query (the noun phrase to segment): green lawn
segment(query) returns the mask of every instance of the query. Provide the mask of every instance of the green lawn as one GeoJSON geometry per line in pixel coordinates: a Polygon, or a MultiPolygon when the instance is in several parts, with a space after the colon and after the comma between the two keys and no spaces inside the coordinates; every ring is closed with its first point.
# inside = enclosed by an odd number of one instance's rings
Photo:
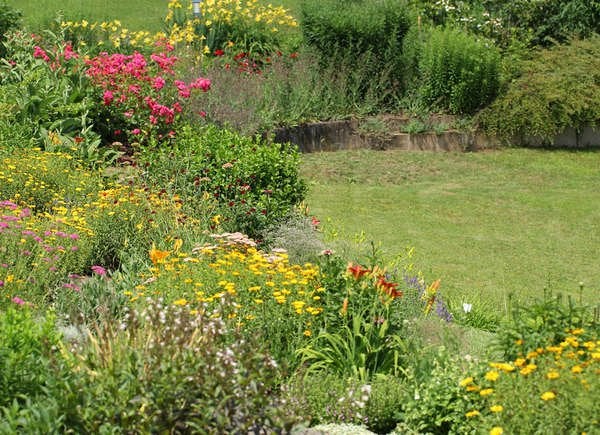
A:
{"type": "Polygon", "coordinates": [[[518,296],[542,295],[545,287],[554,291],[578,295],[579,281],[585,284],[584,297],[587,302],[600,302],[600,153],[510,149],[500,151],[476,153],[440,153],[389,151],[358,151],[303,155],[303,174],[310,182],[309,207],[324,223],[325,233],[334,229],[346,237],[364,230],[368,240],[381,241],[386,256],[390,257],[410,246],[416,249],[415,261],[429,281],[441,277],[442,289],[456,302],[490,303],[490,309],[505,309],[508,293],[518,296]]]}
{"type": "Polygon", "coordinates": [[[7,0],[6,3],[23,12],[25,24],[35,29],[44,27],[55,18],[60,10],[66,20],[80,20],[85,18],[89,21],[107,21],[115,19],[120,19],[124,26],[132,30],[145,30],[156,31],[161,30],[162,22],[167,12],[167,0],[137,0],[133,1],[111,0],[7,0]]]}
{"type": "MultiPolygon", "coordinates": [[[[61,10],[66,20],[78,20],[85,19],[98,22],[119,19],[127,29],[134,30],[142,30],[157,31],[162,30],[162,24],[167,12],[167,7],[169,0],[29,0],[6,0],[7,4],[22,11],[24,15],[24,22],[33,29],[48,28],[47,24],[53,20],[61,10]]],[[[265,4],[281,5],[291,10],[296,16],[299,9],[299,0],[278,0],[268,1],[264,0],[265,4]]]]}

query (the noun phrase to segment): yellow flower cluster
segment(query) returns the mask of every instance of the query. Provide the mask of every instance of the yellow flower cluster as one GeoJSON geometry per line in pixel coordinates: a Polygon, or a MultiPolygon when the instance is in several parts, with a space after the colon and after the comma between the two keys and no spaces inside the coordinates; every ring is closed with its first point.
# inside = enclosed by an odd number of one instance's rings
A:
{"type": "Polygon", "coordinates": [[[585,331],[581,329],[567,331],[569,335],[559,345],[551,345],[533,350],[511,362],[489,362],[490,370],[483,374],[481,382],[476,382],[475,378],[470,376],[461,380],[458,384],[468,392],[476,393],[478,397],[484,400],[480,409],[473,409],[464,414],[469,419],[483,415],[487,412],[499,414],[504,411],[504,406],[498,403],[489,403],[490,400],[494,401],[505,400],[512,392],[508,392],[505,388],[513,389],[516,382],[527,382],[533,389],[538,391],[537,399],[541,410],[544,402],[557,400],[561,397],[559,380],[573,381],[583,389],[589,389],[592,380],[597,383],[600,372],[600,340],[595,339],[585,341],[580,337],[585,331]],[[502,383],[504,376],[508,382],[502,383]]]}
{"type": "Polygon", "coordinates": [[[61,22],[61,28],[79,36],[77,39],[79,46],[86,46],[90,44],[105,45],[109,47],[120,48],[126,46],[137,48],[150,48],[158,41],[166,40],[167,36],[164,32],[159,32],[153,33],[144,30],[138,31],[131,31],[124,27],[119,20],[98,23],[94,22],[91,23],[86,20],[80,21],[67,21],[61,22]]]}
{"type": "Polygon", "coordinates": [[[178,196],[170,196],[150,191],[143,188],[116,185],[108,189],[99,191],[84,204],[76,206],[71,206],[63,201],[57,201],[50,212],[45,213],[45,216],[89,236],[94,236],[91,223],[103,218],[116,219],[120,221],[130,221],[135,224],[135,228],[138,233],[142,233],[150,229],[159,227],[160,222],[151,217],[160,214],[170,216],[174,224],[186,218],[181,211],[182,202],[178,196]]]}
{"type": "Polygon", "coordinates": [[[262,312],[277,313],[282,316],[300,316],[304,319],[305,335],[310,335],[309,328],[313,317],[322,314],[321,295],[324,289],[318,286],[320,271],[318,267],[309,263],[302,265],[290,264],[286,253],[277,251],[269,253],[262,252],[254,246],[242,243],[233,243],[219,238],[215,244],[198,247],[192,253],[180,252],[179,249],[160,250],[155,247],[149,252],[152,263],[148,273],[140,278],[145,282],[127,294],[133,302],[144,296],[162,297],[169,303],[188,306],[193,309],[204,309],[220,305],[226,298],[232,302],[227,317],[237,319],[240,325],[255,318],[262,312]]]}
{"type": "MultiPolygon", "coordinates": [[[[264,5],[256,0],[204,0],[201,4],[201,17],[195,17],[191,16],[192,4],[186,1],[187,7],[183,6],[182,0],[171,0],[168,4],[168,12],[164,20],[169,29],[167,38],[172,45],[180,43],[190,44],[204,41],[204,35],[195,31],[200,24],[207,29],[223,25],[228,26],[232,24],[244,29],[255,26],[259,26],[268,32],[275,33],[279,32],[283,29],[298,27],[297,21],[281,6],[264,5]]],[[[204,47],[205,52],[209,49],[204,47]]]]}
{"type": "Polygon", "coordinates": [[[87,195],[100,189],[101,187],[99,174],[83,168],[69,154],[57,152],[43,152],[39,149],[19,151],[1,159],[0,172],[0,200],[9,200],[38,212],[49,210],[60,201],[72,203],[80,203],[86,200],[87,195]]]}
{"type": "Polygon", "coordinates": [[[202,11],[207,20],[218,22],[230,23],[235,20],[244,20],[250,22],[262,23],[268,25],[272,32],[278,32],[280,27],[296,27],[299,23],[289,14],[287,10],[280,6],[275,7],[270,4],[265,6],[256,0],[204,0],[202,3],[202,11]]]}

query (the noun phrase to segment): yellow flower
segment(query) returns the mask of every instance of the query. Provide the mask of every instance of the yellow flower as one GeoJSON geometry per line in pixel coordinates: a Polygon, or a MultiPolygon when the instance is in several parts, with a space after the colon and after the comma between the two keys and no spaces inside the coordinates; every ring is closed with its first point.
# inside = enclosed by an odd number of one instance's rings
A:
{"type": "Polygon", "coordinates": [[[548,392],[544,392],[541,396],[541,399],[545,401],[552,400],[556,398],[556,394],[555,393],[551,391],[546,391],[548,392]]]}
{"type": "Polygon", "coordinates": [[[490,435],[502,435],[504,432],[502,428],[500,427],[495,427],[490,430],[490,435]]]}
{"type": "Polygon", "coordinates": [[[305,330],[303,334],[304,334],[304,336],[310,337],[312,333],[311,332],[310,330],[305,330]]]}
{"type": "Polygon", "coordinates": [[[485,379],[492,382],[496,381],[499,378],[500,374],[498,371],[494,370],[490,371],[485,374],[485,379]]]}
{"type": "Polygon", "coordinates": [[[468,412],[464,415],[468,418],[471,418],[480,415],[480,412],[477,410],[473,410],[468,412]]]}
{"type": "Polygon", "coordinates": [[[580,365],[576,365],[571,368],[571,372],[575,374],[581,373],[583,370],[583,369],[580,365]]]}
{"type": "Polygon", "coordinates": [[[473,377],[468,377],[460,381],[459,385],[462,387],[464,387],[468,385],[473,383],[473,377]]]}
{"type": "Polygon", "coordinates": [[[491,362],[489,365],[493,368],[495,368],[501,370],[505,372],[511,372],[515,370],[515,367],[508,363],[503,363],[491,362]]]}
{"type": "Polygon", "coordinates": [[[546,374],[546,378],[552,380],[552,379],[556,379],[560,377],[560,375],[558,371],[552,370],[554,371],[551,371],[546,374]]]}
{"type": "Polygon", "coordinates": [[[503,406],[501,405],[494,405],[490,406],[490,411],[494,413],[498,413],[503,411],[503,406]]]}
{"type": "Polygon", "coordinates": [[[525,376],[530,374],[536,370],[537,369],[537,365],[533,364],[528,364],[528,365],[520,370],[521,375],[525,376]]]}
{"type": "Polygon", "coordinates": [[[480,391],[479,394],[482,396],[486,396],[492,394],[494,391],[495,390],[491,388],[487,388],[480,391]]]}
{"type": "Polygon", "coordinates": [[[176,300],[172,303],[175,305],[180,306],[184,306],[188,303],[186,299],[182,298],[177,300],[176,300]]]}

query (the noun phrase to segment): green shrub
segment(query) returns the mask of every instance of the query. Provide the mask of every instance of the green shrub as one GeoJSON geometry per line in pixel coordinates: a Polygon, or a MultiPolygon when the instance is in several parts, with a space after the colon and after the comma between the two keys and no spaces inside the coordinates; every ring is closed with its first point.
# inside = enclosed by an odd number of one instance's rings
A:
{"type": "Polygon", "coordinates": [[[368,429],[376,433],[383,434],[387,434],[391,432],[395,429],[399,421],[399,411],[403,401],[406,396],[406,382],[403,378],[391,376],[381,376],[375,378],[370,385],[371,387],[368,401],[364,412],[366,416],[366,425],[368,429]]]}
{"type": "Polygon", "coordinates": [[[539,0],[535,1],[527,0],[482,0],[486,7],[502,20],[504,26],[510,28],[515,35],[520,39],[534,45],[548,46],[557,42],[562,43],[573,37],[585,38],[589,37],[594,33],[600,33],[600,3],[596,0],[539,0]]]}
{"type": "MultiPolygon", "coordinates": [[[[140,163],[146,167],[146,182],[150,185],[160,186],[180,195],[192,206],[203,198],[214,198],[218,204],[211,226],[213,230],[241,231],[251,236],[260,235],[261,230],[287,216],[294,206],[304,198],[306,187],[298,175],[299,155],[297,149],[289,144],[269,144],[258,138],[249,138],[215,126],[196,128],[189,126],[180,131],[172,148],[145,148],[139,155],[140,163]]],[[[192,216],[198,216],[191,211],[192,216]]]]}
{"type": "Polygon", "coordinates": [[[53,361],[57,356],[60,343],[60,338],[55,329],[55,319],[52,313],[37,319],[27,307],[19,307],[10,307],[0,312],[0,410],[5,407],[9,407],[14,403],[22,404],[26,398],[35,399],[46,394],[52,374],[51,365],[53,361]]]}
{"type": "Polygon", "coordinates": [[[455,29],[433,29],[423,47],[419,66],[421,77],[423,82],[420,93],[424,103],[433,109],[441,109],[457,114],[470,114],[491,102],[496,96],[499,90],[500,82],[500,58],[499,51],[490,43],[455,29]]]}
{"type": "Polygon", "coordinates": [[[569,127],[579,130],[589,125],[597,125],[600,119],[600,35],[586,40],[573,40],[567,45],[558,46],[538,52],[532,60],[524,62],[521,75],[510,84],[506,93],[481,113],[479,117],[481,124],[487,131],[507,140],[521,140],[528,137],[538,137],[548,142],[569,127]]]}
{"type": "Polygon", "coordinates": [[[10,30],[20,27],[22,15],[21,11],[16,10],[10,6],[4,1],[0,2],[0,3],[0,58],[5,57],[6,53],[6,47],[4,46],[5,40],[5,34],[10,30]]]}
{"type": "Polygon", "coordinates": [[[301,416],[312,425],[323,423],[346,423],[361,424],[366,422],[365,407],[368,403],[371,390],[371,386],[361,382],[354,378],[346,378],[331,374],[325,374],[309,375],[300,375],[290,378],[284,388],[285,406],[289,413],[301,416]]]}
{"type": "Polygon", "coordinates": [[[303,2],[301,12],[302,17],[301,26],[306,43],[315,49],[319,56],[322,67],[339,64],[362,69],[362,74],[349,83],[348,90],[353,90],[363,97],[373,88],[372,82],[379,84],[386,83],[378,90],[383,92],[385,88],[392,89],[392,98],[400,96],[404,92],[405,74],[402,52],[403,41],[410,28],[411,17],[405,2],[400,0],[355,1],[326,0],[312,0],[303,2]],[[385,77],[386,80],[378,80],[385,77]]]}
{"type": "MultiPolygon", "coordinates": [[[[433,433],[437,434],[454,433],[468,433],[465,429],[465,412],[472,408],[473,399],[459,386],[459,381],[464,369],[465,363],[451,358],[442,350],[436,354],[418,353],[419,359],[418,364],[413,364],[409,370],[406,385],[406,393],[397,417],[401,422],[398,428],[403,433],[433,433]]],[[[413,361],[417,361],[416,354],[413,361]]]]}

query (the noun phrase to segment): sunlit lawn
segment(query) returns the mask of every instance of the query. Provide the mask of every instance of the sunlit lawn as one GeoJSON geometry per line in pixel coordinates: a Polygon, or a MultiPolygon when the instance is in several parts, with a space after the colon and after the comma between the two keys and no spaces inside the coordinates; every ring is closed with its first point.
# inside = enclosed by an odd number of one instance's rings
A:
{"type": "Polygon", "coordinates": [[[309,204],[312,212],[325,222],[325,233],[335,231],[347,238],[364,230],[367,240],[380,241],[387,256],[391,257],[409,245],[416,250],[416,262],[428,279],[441,278],[444,291],[451,296],[455,304],[462,302],[489,303],[491,309],[505,309],[509,292],[518,297],[541,295],[544,288],[579,296],[579,283],[584,282],[584,299],[589,302],[600,302],[600,153],[510,149],[501,151],[478,153],[430,153],[359,151],[304,155],[303,172],[310,182],[309,204]]]}
{"type": "MultiPolygon", "coordinates": [[[[56,18],[60,10],[66,20],[77,20],[86,19],[91,22],[95,21],[99,22],[117,19],[121,21],[124,27],[134,30],[140,30],[159,31],[163,29],[163,20],[167,13],[167,7],[169,0],[46,0],[6,0],[7,4],[16,8],[23,12],[25,23],[35,29],[47,28],[49,23],[56,18]]],[[[274,0],[263,2],[267,4],[280,5],[291,10],[296,17],[299,10],[299,0],[274,0]]],[[[188,0],[181,0],[183,4],[188,4],[188,0]]]]}

